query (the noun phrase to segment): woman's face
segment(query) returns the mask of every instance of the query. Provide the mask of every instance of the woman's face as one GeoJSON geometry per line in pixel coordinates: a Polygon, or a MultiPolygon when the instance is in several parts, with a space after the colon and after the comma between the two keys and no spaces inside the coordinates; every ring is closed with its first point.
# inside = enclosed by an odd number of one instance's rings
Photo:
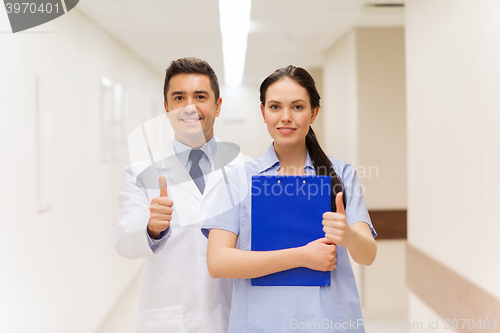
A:
{"type": "Polygon", "coordinates": [[[313,123],[317,115],[319,108],[311,109],[309,94],[305,88],[301,86],[292,79],[285,77],[270,85],[267,90],[265,96],[265,105],[261,105],[261,110],[270,135],[274,140],[275,144],[288,147],[300,146],[305,144],[305,138],[309,130],[309,125],[313,123]]]}

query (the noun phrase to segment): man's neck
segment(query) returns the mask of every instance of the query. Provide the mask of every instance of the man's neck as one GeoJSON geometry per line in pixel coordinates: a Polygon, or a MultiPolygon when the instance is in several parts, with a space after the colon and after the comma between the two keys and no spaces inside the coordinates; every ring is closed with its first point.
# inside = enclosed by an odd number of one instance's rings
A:
{"type": "Polygon", "coordinates": [[[199,149],[213,138],[213,133],[212,136],[208,138],[204,137],[192,138],[194,139],[179,138],[176,134],[175,136],[176,140],[177,140],[183,144],[190,147],[194,149],[199,149]]]}

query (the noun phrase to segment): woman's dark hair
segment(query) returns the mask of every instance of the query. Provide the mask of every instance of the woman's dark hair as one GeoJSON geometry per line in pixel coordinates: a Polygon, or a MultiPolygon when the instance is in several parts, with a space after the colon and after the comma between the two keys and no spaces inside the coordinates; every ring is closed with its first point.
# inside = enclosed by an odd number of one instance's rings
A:
{"type": "Polygon", "coordinates": [[[210,80],[211,87],[214,93],[216,104],[219,98],[220,94],[219,84],[217,77],[214,71],[210,65],[205,61],[197,58],[191,57],[185,57],[187,58],[182,58],[172,61],[170,65],[167,69],[164,84],[164,99],[167,103],[167,93],[169,88],[169,84],[172,77],[179,74],[199,74],[206,75],[210,80]]]}
{"type": "MultiPolygon", "coordinates": [[[[343,184],[340,178],[335,171],[330,160],[324,152],[321,147],[311,126],[310,125],[306,140],[306,145],[311,159],[317,175],[326,175],[331,176],[331,188],[332,192],[331,201],[331,208],[333,212],[336,212],[335,198],[337,193],[343,192],[343,198],[344,208],[346,205],[346,196],[343,184]]],[[[277,70],[266,78],[262,83],[260,87],[260,100],[263,106],[265,106],[265,96],[268,88],[274,83],[286,77],[291,79],[307,90],[310,99],[311,109],[313,109],[320,106],[320,96],[317,90],[314,79],[305,69],[290,65],[277,70]]]]}

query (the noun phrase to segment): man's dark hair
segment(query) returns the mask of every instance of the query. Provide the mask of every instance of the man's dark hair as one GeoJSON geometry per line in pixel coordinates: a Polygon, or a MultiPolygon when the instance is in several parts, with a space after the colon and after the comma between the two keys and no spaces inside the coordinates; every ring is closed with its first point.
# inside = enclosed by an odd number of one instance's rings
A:
{"type": "Polygon", "coordinates": [[[191,57],[186,58],[182,58],[172,61],[169,67],[167,68],[166,73],[164,85],[164,99],[167,103],[167,94],[169,87],[170,79],[174,76],[180,74],[200,74],[205,75],[209,77],[211,83],[211,87],[215,95],[216,104],[220,94],[218,79],[214,71],[210,65],[205,61],[197,58],[191,57]]]}

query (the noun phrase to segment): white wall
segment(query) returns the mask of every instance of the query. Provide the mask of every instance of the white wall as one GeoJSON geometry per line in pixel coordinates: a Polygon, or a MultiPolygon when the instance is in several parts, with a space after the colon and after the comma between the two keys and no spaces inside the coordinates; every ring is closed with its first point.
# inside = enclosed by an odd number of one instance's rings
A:
{"type": "Polygon", "coordinates": [[[322,110],[325,127],[324,134],[324,149],[327,155],[346,161],[348,163],[358,163],[358,103],[356,56],[356,31],[352,30],[332,46],[325,54],[325,61],[323,81],[323,105],[322,110]]]}
{"type": "Polygon", "coordinates": [[[366,187],[365,198],[370,209],[406,209],[406,98],[405,75],[404,28],[358,28],[356,32],[357,40],[357,63],[359,139],[359,166],[363,167],[358,170],[359,175],[366,187]]]}
{"type": "MultiPolygon", "coordinates": [[[[117,191],[122,179],[122,168],[128,164],[125,141],[121,145],[120,158],[103,164],[101,157],[100,84],[101,77],[107,77],[124,86],[126,97],[125,129],[129,130],[156,112],[162,112],[162,73],[155,73],[146,65],[90,22],[75,9],[52,22],[23,33],[0,33],[0,135],[1,159],[0,172],[0,332],[21,332],[53,333],[62,332],[92,332],[97,328],[121,292],[138,273],[142,262],[119,258],[113,250],[111,237],[118,208],[117,191]],[[52,170],[53,178],[42,176],[50,182],[44,189],[48,193],[53,189],[53,195],[45,195],[51,208],[43,213],[38,213],[36,93],[35,81],[37,75],[40,83],[40,106],[49,131],[43,134],[48,140],[43,151],[54,150],[54,159],[42,156],[43,163],[52,170]],[[154,102],[159,108],[152,111],[154,102]]],[[[0,11],[0,31],[10,31],[10,26],[5,11],[0,11]]]]}
{"type": "Polygon", "coordinates": [[[325,55],[323,110],[325,125],[325,146],[328,154],[352,164],[357,168],[359,177],[366,188],[365,197],[369,209],[406,209],[406,121],[404,32],[403,28],[359,28],[350,31],[327,51],[325,55]]]}
{"type": "Polygon", "coordinates": [[[221,93],[222,101],[221,114],[216,120],[214,134],[224,140],[238,144],[244,154],[253,158],[261,157],[273,140],[268,133],[266,124],[264,123],[260,108],[259,91],[259,86],[221,86],[221,93]]]}
{"type": "Polygon", "coordinates": [[[498,259],[500,254],[500,204],[500,94],[500,6],[500,1],[459,1],[449,0],[435,1],[406,1],[406,27],[408,134],[408,173],[409,243],[496,296],[500,296],[500,267],[498,259]]]}

